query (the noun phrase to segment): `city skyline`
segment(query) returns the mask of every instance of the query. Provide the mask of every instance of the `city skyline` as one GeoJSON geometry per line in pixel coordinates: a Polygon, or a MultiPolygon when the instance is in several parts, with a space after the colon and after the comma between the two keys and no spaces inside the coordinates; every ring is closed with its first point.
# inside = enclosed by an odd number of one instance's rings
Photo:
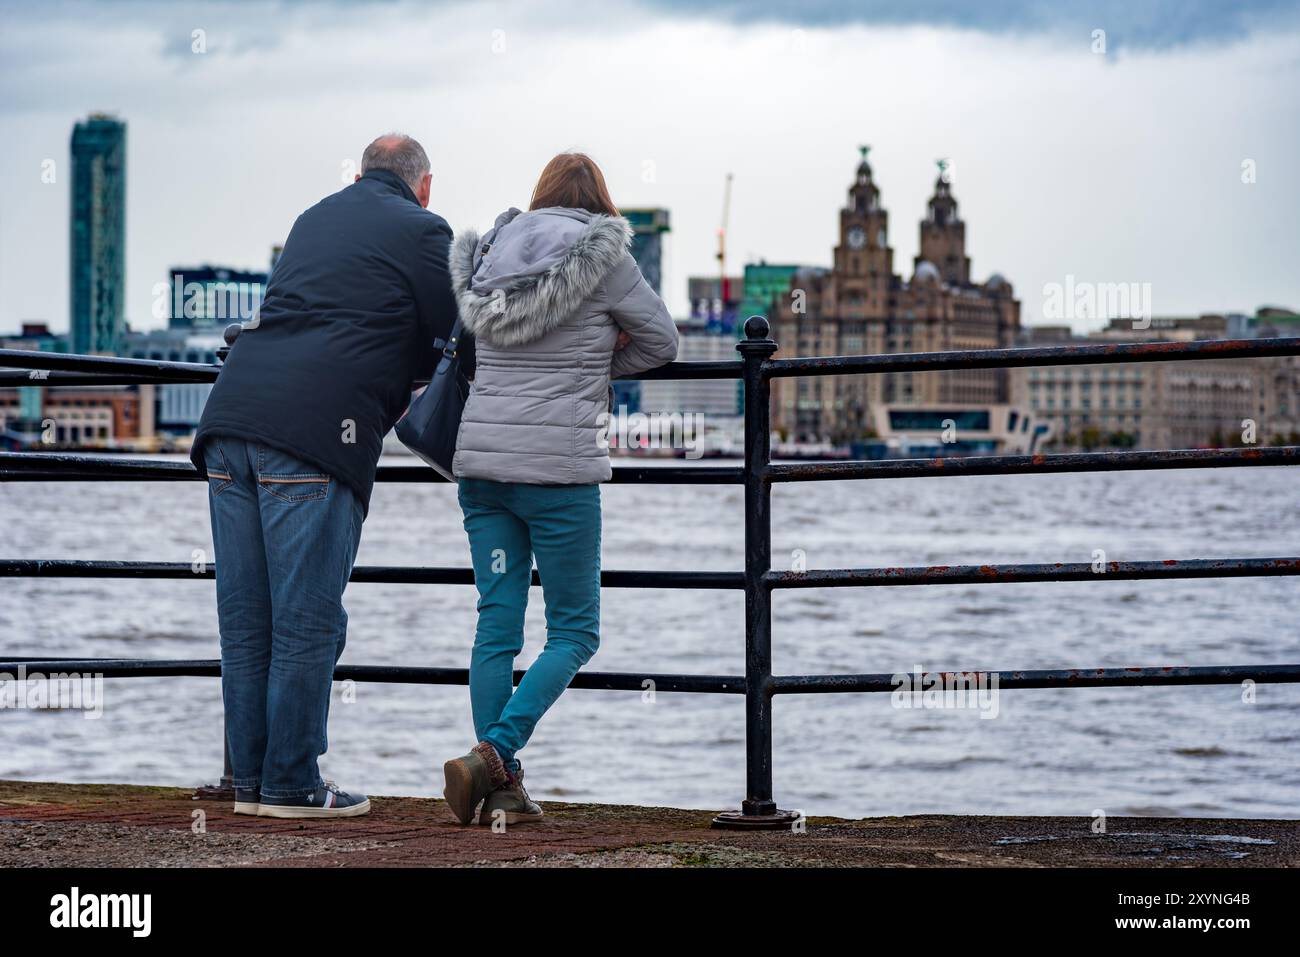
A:
{"type": "MultiPolygon", "coordinates": [[[[1300,144],[1295,124],[1300,56],[1294,18],[1218,20],[1188,36],[1157,34],[1105,4],[1106,51],[1072,18],[1051,30],[1039,29],[1021,9],[1022,29],[1002,29],[928,8],[905,22],[835,14],[838,4],[820,4],[804,20],[772,13],[744,21],[728,5],[700,12],[624,3],[609,6],[599,35],[572,12],[549,20],[534,3],[440,7],[430,13],[406,3],[317,7],[287,3],[272,39],[251,7],[135,2],[110,22],[97,9],[55,2],[39,22],[8,4],[0,48],[18,67],[1,79],[0,134],[15,145],[0,162],[0,330],[37,320],[67,331],[68,134],[74,122],[104,107],[130,124],[125,312],[132,329],[159,328],[166,322],[151,314],[153,290],[179,262],[256,269],[303,209],[343,184],[369,137],[395,126],[424,140],[434,162],[433,205],[458,229],[485,227],[502,207],[524,204],[536,172],[552,151],[583,146],[603,164],[619,205],[670,210],[663,285],[675,316],[688,314],[687,277],[712,274],[725,175],[734,172],[729,273],[755,261],[830,266],[841,182],[861,143],[869,143],[883,202],[904,223],[922,215],[938,158],[950,159],[953,183],[972,226],[973,279],[1001,272],[1014,282],[1029,325],[1045,323],[1043,288],[1074,277],[1085,282],[1149,282],[1157,315],[1239,311],[1300,302],[1299,239],[1289,218],[1300,205],[1300,186],[1284,172],[1300,144]],[[637,67],[583,88],[559,65],[572,55],[588,58],[595,70],[630,61],[637,67]],[[90,54],[101,43],[112,43],[128,67],[114,72],[90,54]],[[56,183],[41,181],[45,162],[53,161],[56,183]],[[1022,79],[1037,70],[1043,82],[1028,90],[1022,79]]],[[[904,229],[893,237],[900,263],[917,254],[917,238],[904,229]]],[[[1105,317],[1070,317],[1077,332],[1095,328],[1105,317]]]]}

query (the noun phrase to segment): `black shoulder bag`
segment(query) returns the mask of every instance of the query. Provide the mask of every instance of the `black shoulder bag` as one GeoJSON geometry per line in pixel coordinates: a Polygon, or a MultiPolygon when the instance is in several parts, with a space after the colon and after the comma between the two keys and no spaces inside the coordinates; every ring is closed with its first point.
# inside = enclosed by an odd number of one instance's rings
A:
{"type": "Polygon", "coordinates": [[[441,355],[429,384],[415,393],[406,411],[397,423],[396,433],[402,443],[445,478],[455,481],[451,470],[462,413],[470,390],[469,383],[461,371],[458,343],[462,333],[461,321],[458,317],[445,344],[435,341],[435,348],[442,347],[441,355]]]}

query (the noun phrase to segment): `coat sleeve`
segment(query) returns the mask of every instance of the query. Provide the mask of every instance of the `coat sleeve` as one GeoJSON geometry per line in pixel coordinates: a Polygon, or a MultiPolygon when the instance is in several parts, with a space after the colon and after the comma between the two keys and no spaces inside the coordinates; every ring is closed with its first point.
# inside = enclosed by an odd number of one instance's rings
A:
{"type": "MultiPolygon", "coordinates": [[[[422,355],[428,358],[421,362],[420,378],[431,374],[438,355],[432,351],[432,342],[447,338],[458,315],[458,308],[451,284],[449,259],[452,231],[446,222],[438,217],[430,217],[433,221],[426,227],[419,244],[414,285],[420,332],[422,355]]],[[[464,333],[460,346],[461,368],[468,377],[472,377],[474,368],[474,350],[472,337],[464,333]]]]}
{"type": "Polygon", "coordinates": [[[609,312],[621,330],[627,333],[631,340],[624,348],[613,353],[611,374],[614,378],[633,376],[673,361],[678,352],[678,335],[676,327],[665,304],[644,279],[633,257],[628,252],[611,273],[609,284],[612,305],[609,312]]]}

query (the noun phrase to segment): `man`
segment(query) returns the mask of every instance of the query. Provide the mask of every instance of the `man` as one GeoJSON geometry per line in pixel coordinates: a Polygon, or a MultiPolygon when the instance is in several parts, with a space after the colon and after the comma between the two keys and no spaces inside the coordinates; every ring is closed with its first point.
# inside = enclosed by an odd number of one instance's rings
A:
{"type": "MultiPolygon", "coordinates": [[[[297,219],[274,269],[257,320],[242,329],[217,380],[196,433],[192,461],[208,479],[215,557],[226,727],[237,813],[277,817],[340,817],[368,813],[369,800],[321,780],[316,759],[327,749],[326,729],[333,670],[345,644],[347,616],[341,599],[352,569],[384,438],[408,404],[412,379],[429,376],[436,360],[435,340],[446,340],[457,316],[447,266],[452,230],[442,218],[427,211],[431,186],[430,164],[419,142],[391,133],[369,144],[355,183],[316,204],[297,219]]],[[[463,363],[472,367],[472,347],[462,342],[463,363]]]]}

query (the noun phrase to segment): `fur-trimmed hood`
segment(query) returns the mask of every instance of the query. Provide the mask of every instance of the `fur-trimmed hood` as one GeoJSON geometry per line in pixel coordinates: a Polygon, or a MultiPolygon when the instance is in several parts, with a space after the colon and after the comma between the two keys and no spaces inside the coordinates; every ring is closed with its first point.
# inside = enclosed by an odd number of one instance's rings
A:
{"type": "Polygon", "coordinates": [[[455,239],[449,268],[464,328],[473,336],[498,347],[522,345],[541,338],[573,314],[628,251],[633,231],[625,218],[572,209],[554,208],[523,212],[513,208],[499,216],[493,228],[482,237],[468,230],[455,239]]]}

